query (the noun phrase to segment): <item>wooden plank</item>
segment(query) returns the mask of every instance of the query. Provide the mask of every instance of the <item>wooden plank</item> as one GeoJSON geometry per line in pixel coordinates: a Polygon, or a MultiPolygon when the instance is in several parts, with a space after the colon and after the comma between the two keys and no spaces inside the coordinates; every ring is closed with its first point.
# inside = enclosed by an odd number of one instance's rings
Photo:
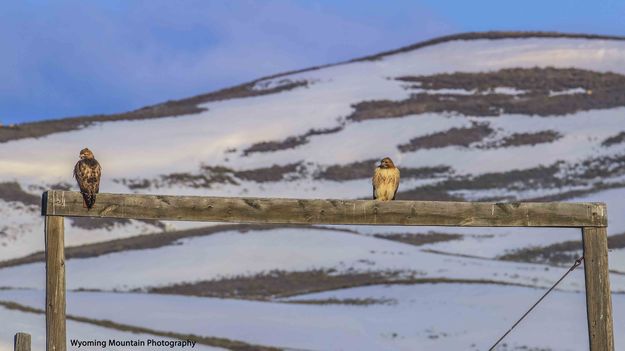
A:
{"type": "Polygon", "coordinates": [[[66,320],[65,277],[64,233],[64,221],[63,217],[57,216],[47,216],[45,222],[46,277],[46,338],[47,342],[46,347],[46,351],[66,351],[66,320]]]}
{"type": "Polygon", "coordinates": [[[607,228],[583,228],[582,233],[584,254],[584,263],[588,325],[590,348],[591,351],[614,351],[613,322],[608,263],[607,228]]]}
{"type": "Polygon", "coordinates": [[[94,208],[86,210],[80,193],[54,190],[44,194],[42,214],[60,216],[83,216],[117,218],[257,223],[320,224],[385,225],[460,226],[476,227],[497,226],[562,227],[602,227],[607,225],[607,211],[604,203],[488,203],[466,202],[402,201],[383,202],[371,200],[333,200],[211,197],[122,194],[99,194],[94,208]]]}
{"type": "Polygon", "coordinates": [[[14,343],[14,351],[31,351],[31,338],[30,334],[26,333],[20,333],[22,332],[15,334],[14,343]]]}

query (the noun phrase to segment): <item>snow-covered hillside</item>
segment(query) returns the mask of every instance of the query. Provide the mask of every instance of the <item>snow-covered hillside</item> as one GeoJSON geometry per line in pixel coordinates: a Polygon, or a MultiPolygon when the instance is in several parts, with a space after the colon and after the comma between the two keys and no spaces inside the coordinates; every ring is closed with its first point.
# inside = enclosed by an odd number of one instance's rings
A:
{"type": "MultiPolygon", "coordinates": [[[[0,288],[0,302],[41,308],[43,231],[38,198],[45,188],[76,189],[70,174],[80,149],[88,145],[104,168],[101,191],[193,195],[289,197],[300,198],[368,198],[371,193],[370,176],[377,160],[389,155],[402,171],[399,199],[452,200],[602,201],[608,203],[613,292],[625,293],[625,218],[625,135],[625,40],[558,36],[479,39],[480,35],[410,48],[355,61],[266,78],[226,90],[148,108],[115,117],[96,117],[0,128],[0,288]]],[[[579,232],[561,229],[476,228],[336,227],[299,228],[147,221],[69,219],[66,224],[68,289],[86,290],[70,295],[67,306],[73,315],[207,338],[204,347],[219,346],[209,338],[222,338],[258,346],[314,350],[485,349],[540,291],[558,278],[580,253],[579,232]],[[162,306],[164,317],[150,321],[144,311],[152,304],[162,306]],[[275,314],[271,322],[260,317],[275,314]],[[221,316],[216,324],[211,312],[221,316]],[[299,323],[288,323],[299,314],[299,323]],[[95,300],[104,304],[92,309],[95,300]]],[[[581,269],[563,283],[562,289],[502,350],[531,349],[586,350],[585,323],[570,323],[583,314],[583,273],[581,269]],[[554,330],[530,341],[527,336],[563,322],[554,330]]],[[[0,319],[11,332],[30,328],[41,333],[41,320],[0,304],[0,319]]],[[[89,339],[106,334],[99,324],[70,323],[89,339]]],[[[622,295],[615,295],[615,327],[624,326],[622,295]]],[[[0,350],[9,349],[4,339],[0,350]]]]}

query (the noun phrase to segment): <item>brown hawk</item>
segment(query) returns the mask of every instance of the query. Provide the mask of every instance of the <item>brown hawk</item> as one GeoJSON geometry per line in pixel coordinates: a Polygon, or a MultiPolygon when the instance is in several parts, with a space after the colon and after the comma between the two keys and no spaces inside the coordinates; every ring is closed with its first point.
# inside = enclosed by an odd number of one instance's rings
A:
{"type": "Polygon", "coordinates": [[[394,200],[398,189],[400,178],[400,172],[398,168],[396,168],[391,158],[385,157],[380,162],[379,166],[375,168],[375,169],[372,181],[373,187],[373,199],[384,201],[394,200]]]}
{"type": "Polygon", "coordinates": [[[76,179],[84,200],[84,206],[91,210],[96,200],[96,195],[99,191],[99,187],[101,175],[101,166],[95,158],[91,150],[85,148],[80,151],[80,159],[76,164],[74,168],[74,178],[76,179]]]}

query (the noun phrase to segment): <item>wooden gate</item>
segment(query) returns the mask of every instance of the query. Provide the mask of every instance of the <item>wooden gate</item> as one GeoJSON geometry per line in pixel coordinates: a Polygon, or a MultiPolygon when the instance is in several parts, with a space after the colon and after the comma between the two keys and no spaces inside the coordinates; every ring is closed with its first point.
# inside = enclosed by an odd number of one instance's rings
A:
{"type": "Polygon", "coordinates": [[[583,242],[588,330],[591,351],[614,351],[613,324],[608,265],[607,230],[607,209],[604,203],[569,203],[565,202],[531,203],[442,202],[426,201],[397,201],[304,199],[250,198],[142,195],[130,194],[99,194],[94,208],[88,211],[83,205],[81,193],[54,190],[43,193],[42,213],[45,217],[46,285],[46,328],[47,351],[66,351],[64,224],[64,217],[87,217],[219,222],[294,224],[441,226],[476,227],[565,227],[581,229],[583,242]]]}

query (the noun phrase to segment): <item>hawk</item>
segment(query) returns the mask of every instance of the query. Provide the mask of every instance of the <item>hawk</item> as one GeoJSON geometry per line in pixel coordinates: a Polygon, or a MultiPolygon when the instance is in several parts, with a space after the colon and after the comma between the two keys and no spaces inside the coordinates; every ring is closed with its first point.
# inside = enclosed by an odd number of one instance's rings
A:
{"type": "Polygon", "coordinates": [[[101,166],[95,158],[91,150],[85,148],[80,151],[80,159],[75,165],[73,174],[78,184],[84,200],[84,206],[91,210],[96,200],[96,195],[99,191],[99,187],[101,175],[101,166]]]}
{"type": "Polygon", "coordinates": [[[398,168],[396,168],[391,158],[385,157],[380,162],[379,166],[375,168],[374,174],[372,179],[373,189],[373,199],[384,201],[395,200],[395,198],[399,184],[400,178],[400,172],[398,168]]]}

